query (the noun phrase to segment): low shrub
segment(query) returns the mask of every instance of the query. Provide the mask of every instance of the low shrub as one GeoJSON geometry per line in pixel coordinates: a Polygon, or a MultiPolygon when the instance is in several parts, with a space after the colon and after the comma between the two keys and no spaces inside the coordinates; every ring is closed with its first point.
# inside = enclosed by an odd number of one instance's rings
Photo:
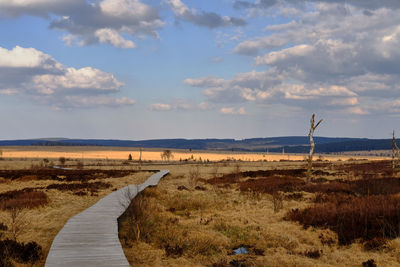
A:
{"type": "Polygon", "coordinates": [[[377,267],[377,265],[374,259],[370,259],[362,263],[362,266],[365,267],[377,267]]]}
{"type": "Polygon", "coordinates": [[[363,247],[365,251],[378,251],[384,248],[386,245],[388,241],[387,239],[378,237],[376,238],[374,238],[363,243],[363,247]]]}
{"type": "Polygon", "coordinates": [[[318,203],[311,207],[301,210],[297,209],[287,212],[286,219],[300,222],[305,228],[310,226],[317,227],[325,227],[329,228],[337,233],[339,243],[343,245],[349,244],[355,240],[360,238],[366,241],[376,238],[395,238],[400,236],[400,198],[390,195],[385,196],[374,196],[354,198],[347,202],[336,202],[318,203]]]}
{"type": "Polygon", "coordinates": [[[24,264],[30,263],[32,264],[41,259],[42,255],[42,249],[40,245],[33,241],[26,244],[15,241],[10,239],[0,240],[0,264],[2,260],[5,266],[12,266],[9,260],[10,258],[20,263],[26,263],[24,264]]]}
{"type": "Polygon", "coordinates": [[[338,193],[353,194],[352,187],[350,184],[342,182],[338,182],[334,181],[335,182],[321,183],[312,183],[303,185],[299,190],[312,193],[318,193],[316,192],[323,193],[338,193]]]}
{"type": "Polygon", "coordinates": [[[317,250],[308,250],[303,253],[303,255],[310,258],[317,259],[321,257],[322,251],[315,249],[317,250]]]}
{"type": "Polygon", "coordinates": [[[352,190],[357,193],[364,196],[373,195],[381,195],[396,194],[400,192],[400,179],[396,178],[365,178],[351,182],[352,190]]]}
{"type": "MultiPolygon", "coordinates": [[[[43,167],[38,169],[0,170],[0,177],[12,180],[19,179],[23,177],[35,177],[39,180],[47,180],[70,181],[86,181],[94,179],[117,178],[123,177],[139,171],[129,170],[121,170],[113,169],[109,170],[97,169],[74,169],[68,170],[48,168],[43,167]]],[[[151,172],[157,172],[154,170],[145,170],[151,172]]]]}
{"type": "Polygon", "coordinates": [[[37,191],[32,190],[34,189],[28,189],[26,190],[17,190],[5,192],[0,194],[0,208],[4,210],[17,209],[30,208],[28,209],[34,208],[48,204],[48,198],[45,192],[37,191]]]}

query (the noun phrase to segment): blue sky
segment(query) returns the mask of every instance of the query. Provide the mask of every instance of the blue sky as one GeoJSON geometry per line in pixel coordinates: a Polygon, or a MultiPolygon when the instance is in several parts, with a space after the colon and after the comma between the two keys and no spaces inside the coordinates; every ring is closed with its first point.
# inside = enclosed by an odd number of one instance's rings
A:
{"type": "Polygon", "coordinates": [[[69,0],[0,0],[0,105],[1,139],[53,137],[134,139],[173,138],[244,138],[307,134],[311,113],[324,120],[316,135],[382,138],[389,138],[392,130],[400,131],[400,51],[400,2],[392,0],[375,1],[341,0],[242,0],[189,1],[185,0],[69,0]]]}

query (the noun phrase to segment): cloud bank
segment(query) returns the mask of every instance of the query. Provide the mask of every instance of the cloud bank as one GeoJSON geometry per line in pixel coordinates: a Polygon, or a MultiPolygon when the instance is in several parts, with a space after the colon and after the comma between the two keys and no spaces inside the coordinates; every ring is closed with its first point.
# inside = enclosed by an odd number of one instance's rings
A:
{"type": "Polygon", "coordinates": [[[19,0],[0,0],[0,17],[18,17],[24,15],[39,16],[50,20],[50,28],[68,33],[63,39],[66,44],[88,45],[102,43],[106,43],[119,48],[133,48],[137,46],[132,40],[126,39],[126,36],[134,37],[141,36],[152,36],[158,38],[157,30],[163,27],[165,23],[160,18],[157,9],[138,0],[111,0],[95,1],[89,2],[85,0],[27,0],[23,1],[19,0]]]}
{"type": "Polygon", "coordinates": [[[265,0],[252,2],[236,1],[234,5],[237,9],[249,9],[254,8],[273,9],[283,16],[287,15],[290,8],[291,20],[286,23],[266,26],[265,35],[256,37],[240,42],[234,49],[235,53],[254,57],[254,64],[258,67],[265,67],[266,71],[253,71],[245,73],[239,73],[228,79],[217,77],[188,78],[183,82],[191,86],[203,88],[203,93],[208,100],[222,105],[232,103],[253,103],[263,105],[281,104],[286,106],[297,107],[307,112],[318,110],[359,115],[374,114],[397,114],[400,97],[400,75],[398,71],[400,63],[400,27],[399,1],[304,1],[312,6],[300,5],[294,1],[265,0]]]}
{"type": "Polygon", "coordinates": [[[176,18],[182,19],[186,21],[202,27],[215,28],[219,27],[240,26],[244,26],[248,24],[244,19],[235,17],[222,16],[214,12],[209,12],[199,11],[195,9],[190,9],[180,0],[168,0],[167,3],[171,8],[176,18]]]}
{"type": "Polygon", "coordinates": [[[135,101],[124,97],[120,98],[116,98],[111,95],[119,92],[121,88],[124,84],[116,79],[114,75],[91,67],[87,67],[78,69],[64,66],[49,55],[33,48],[25,48],[17,46],[10,50],[0,47],[0,94],[7,95],[16,95],[30,99],[42,104],[48,105],[57,109],[62,108],[80,108],[106,106],[117,107],[135,104],[135,101]]]}

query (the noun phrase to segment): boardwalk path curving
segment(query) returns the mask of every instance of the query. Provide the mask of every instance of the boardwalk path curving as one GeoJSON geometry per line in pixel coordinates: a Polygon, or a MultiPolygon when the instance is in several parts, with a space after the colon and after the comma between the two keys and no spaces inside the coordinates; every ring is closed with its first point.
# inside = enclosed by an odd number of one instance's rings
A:
{"type": "Polygon", "coordinates": [[[169,170],[162,170],[147,179],[143,184],[127,186],[106,196],[89,208],[75,216],[69,219],[65,225],[54,239],[44,266],[94,266],[98,267],[103,266],[129,266],[118,237],[118,225],[117,220],[127,207],[132,199],[141,191],[147,187],[157,185],[161,178],[168,174],[169,170]]]}

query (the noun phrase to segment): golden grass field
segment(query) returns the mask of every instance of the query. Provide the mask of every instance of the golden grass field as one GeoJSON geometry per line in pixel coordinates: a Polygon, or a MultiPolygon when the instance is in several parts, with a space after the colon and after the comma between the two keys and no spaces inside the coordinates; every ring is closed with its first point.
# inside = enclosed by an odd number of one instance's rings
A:
{"type": "MultiPolygon", "coordinates": [[[[99,159],[122,160],[127,159],[130,153],[134,160],[138,160],[140,156],[139,149],[119,148],[82,147],[21,147],[6,147],[2,149],[3,153],[3,157],[10,158],[55,158],[64,157],[74,159],[99,159]]],[[[172,150],[173,154],[171,161],[189,160],[216,161],[230,160],[253,161],[270,161],[291,160],[295,161],[304,159],[307,155],[303,154],[253,153],[247,153],[229,152],[225,151],[221,152],[194,151],[182,150],[172,150]]],[[[358,159],[364,159],[377,160],[388,159],[388,157],[379,157],[366,155],[358,156],[348,154],[346,155],[320,155],[325,159],[333,161],[339,160],[358,159]]],[[[142,160],[147,161],[157,161],[161,160],[162,149],[145,149],[142,153],[142,160]]],[[[318,158],[317,154],[314,158],[318,158]]]]}
{"type": "MultiPolygon", "coordinates": [[[[101,178],[90,180],[90,183],[96,182],[111,183],[111,188],[99,189],[97,193],[78,196],[75,191],[61,191],[54,189],[39,189],[47,194],[49,200],[47,204],[41,207],[23,210],[20,218],[23,228],[18,237],[18,242],[36,241],[43,249],[42,259],[33,265],[42,267],[53,238],[69,218],[89,207],[105,195],[128,184],[142,183],[152,173],[145,170],[169,169],[171,173],[161,181],[157,187],[147,190],[144,194],[148,219],[152,224],[151,228],[145,224],[135,224],[133,228],[127,219],[122,220],[120,236],[126,255],[132,266],[236,266],[301,266],[361,266],[362,262],[372,259],[380,266],[400,266],[400,238],[391,239],[379,250],[365,250],[363,242],[355,242],[349,245],[339,245],[336,234],[330,230],[310,227],[305,229],[297,222],[284,220],[286,213],[292,209],[313,206],[314,193],[302,192],[301,200],[283,197],[281,210],[274,212],[274,198],[271,194],[246,192],[240,191],[235,184],[209,184],[205,180],[229,174],[250,171],[305,168],[304,155],[278,155],[217,153],[173,151],[174,162],[160,162],[161,151],[143,151],[142,159],[150,162],[140,163],[126,160],[131,153],[135,161],[139,158],[139,151],[127,149],[112,149],[72,147],[62,148],[12,148],[3,148],[3,160],[0,160],[0,170],[30,170],[34,173],[48,164],[59,165],[58,157],[67,157],[66,168],[77,169],[79,161],[84,163],[83,170],[124,170],[141,171],[119,178],[101,178]],[[231,255],[232,249],[242,245],[249,246],[249,255],[231,255]],[[309,254],[318,250],[321,256],[313,258],[309,254]],[[198,161],[179,162],[180,159],[188,159],[192,157],[198,161]],[[207,160],[220,162],[199,162],[200,156],[203,161],[207,160]],[[141,229],[139,237],[135,231],[141,229]],[[154,229],[146,234],[146,229],[154,229]],[[183,246],[182,253],[177,249],[183,246]],[[49,159],[46,164],[43,159],[49,159]]],[[[11,181],[6,177],[0,178],[0,193],[34,187],[45,187],[51,184],[71,184],[77,182],[58,180],[41,180],[28,175],[11,181]]],[[[347,161],[352,156],[338,157],[324,155],[316,158],[330,166],[316,168],[328,172],[336,166],[341,166],[349,162],[355,165],[382,159],[370,157],[368,161],[347,161]]],[[[336,174],[328,179],[357,179],[356,170],[336,174]]],[[[0,222],[9,225],[11,219],[9,211],[0,211],[0,222]]],[[[4,231],[3,238],[10,237],[10,233],[4,231]]],[[[12,262],[17,266],[26,266],[26,264],[12,262]]],[[[243,177],[241,181],[245,181],[249,178],[243,177]]],[[[283,193],[284,197],[290,193],[283,193]]]]}

